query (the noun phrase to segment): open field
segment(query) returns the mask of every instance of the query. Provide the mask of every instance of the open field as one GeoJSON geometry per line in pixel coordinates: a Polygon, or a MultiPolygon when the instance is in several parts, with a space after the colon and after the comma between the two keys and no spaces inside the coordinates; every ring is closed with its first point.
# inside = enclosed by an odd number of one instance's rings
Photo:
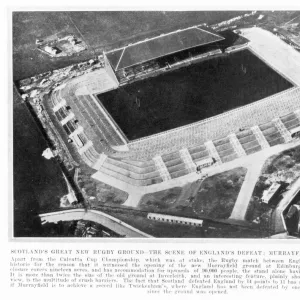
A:
{"type": "Polygon", "coordinates": [[[286,171],[290,170],[297,165],[300,164],[300,146],[293,148],[285,151],[276,156],[271,157],[266,163],[264,167],[263,173],[269,174],[273,174],[273,173],[282,171],[286,171]]]}
{"type": "Polygon", "coordinates": [[[67,12],[62,11],[58,12],[13,12],[13,52],[14,80],[18,80],[44,72],[62,67],[87,59],[96,54],[100,54],[104,50],[110,50],[127,44],[139,40],[182,28],[202,23],[213,24],[225,20],[244,13],[239,11],[227,12],[171,12],[152,11],[148,12],[139,11],[113,12],[73,11],[67,12]],[[88,46],[88,50],[82,52],[75,56],[56,59],[49,56],[38,51],[35,44],[36,39],[42,39],[57,34],[64,35],[73,34],[83,39],[88,46]]]}
{"type": "Polygon", "coordinates": [[[156,212],[183,216],[188,217],[206,217],[214,219],[226,219],[230,216],[242,184],[247,170],[243,168],[237,168],[232,170],[221,173],[208,178],[203,181],[189,183],[182,187],[177,187],[159,192],[144,195],[139,204],[139,208],[142,209],[156,212]]]}
{"type": "Polygon", "coordinates": [[[42,39],[59,33],[61,36],[70,34],[79,35],[76,29],[65,12],[15,12],[13,15],[13,78],[16,80],[24,78],[72,64],[72,63],[88,57],[92,55],[90,51],[85,51],[80,54],[82,57],[75,56],[73,57],[64,57],[57,60],[36,49],[35,39],[42,39]]]}
{"type": "Polygon", "coordinates": [[[21,101],[15,89],[14,94],[13,145],[13,150],[14,158],[13,165],[14,187],[14,230],[15,236],[34,236],[38,233],[40,224],[34,222],[34,217],[42,211],[49,211],[59,209],[60,197],[68,193],[68,190],[61,170],[57,162],[51,160],[47,160],[41,155],[48,145],[46,142],[28,111],[25,105],[21,101]]]}
{"type": "MultiPolygon", "coordinates": [[[[126,12],[110,11],[101,12],[85,11],[86,12],[74,11],[66,12],[62,11],[58,12],[13,12],[13,49],[14,81],[40,73],[66,66],[76,62],[84,60],[105,50],[110,50],[143,39],[152,37],[160,34],[194,25],[205,23],[209,25],[218,23],[246,13],[246,11],[216,11],[212,12],[202,11],[185,11],[181,12],[169,11],[164,12],[160,11],[145,12],[145,11],[126,12]],[[65,35],[70,34],[74,34],[84,40],[88,46],[88,50],[82,52],[75,56],[64,58],[54,59],[36,50],[35,40],[45,38],[56,34],[65,35]]],[[[262,20],[257,20],[257,14],[247,20],[241,20],[234,23],[240,27],[257,25],[265,28],[271,30],[275,27],[279,28],[293,40],[299,44],[299,12],[295,11],[287,12],[288,11],[276,12],[264,11],[261,13],[265,16],[262,20]]]]}

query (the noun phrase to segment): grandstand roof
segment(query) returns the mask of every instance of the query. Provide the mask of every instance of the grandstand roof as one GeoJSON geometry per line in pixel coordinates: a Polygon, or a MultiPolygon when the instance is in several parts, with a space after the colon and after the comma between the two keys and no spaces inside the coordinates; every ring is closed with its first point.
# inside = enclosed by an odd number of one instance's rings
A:
{"type": "Polygon", "coordinates": [[[147,61],[191,48],[216,42],[225,39],[216,33],[211,29],[207,27],[199,27],[195,26],[188,28],[172,32],[132,44],[126,46],[106,53],[106,55],[115,71],[128,67],[142,63],[147,61]]]}

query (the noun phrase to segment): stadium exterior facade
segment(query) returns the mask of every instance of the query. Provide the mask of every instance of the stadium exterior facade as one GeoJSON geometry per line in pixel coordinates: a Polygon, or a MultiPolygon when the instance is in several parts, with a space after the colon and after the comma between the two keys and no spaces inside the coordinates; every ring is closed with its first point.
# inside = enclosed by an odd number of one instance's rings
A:
{"type": "MultiPolygon", "coordinates": [[[[119,88],[119,84],[126,84],[126,80],[133,80],[126,71],[127,67],[138,66],[146,61],[158,57],[142,44],[137,44],[146,49],[145,57],[134,60],[134,51],[131,45],[104,55],[105,61],[105,68],[70,80],[64,87],[54,90],[51,97],[53,110],[61,124],[65,128],[66,134],[74,143],[81,157],[85,163],[95,170],[95,178],[105,178],[122,182],[134,186],[144,186],[157,184],[195,172],[197,163],[209,157],[214,157],[217,164],[223,164],[243,156],[252,154],[266,148],[291,141],[290,130],[300,125],[300,53],[274,36],[270,33],[258,28],[244,29],[241,34],[250,41],[242,47],[246,47],[267,64],[294,85],[289,89],[253,103],[201,121],[140,139],[129,141],[117,124],[98,100],[95,95],[119,88]],[[127,57],[127,62],[121,61],[127,57]]],[[[222,39],[216,34],[207,30],[211,35],[217,37],[210,42],[215,44],[222,39]]],[[[214,49],[212,55],[219,55],[220,50],[214,49]]],[[[233,47],[226,52],[239,50],[240,47],[233,47]]],[[[176,51],[185,50],[178,47],[181,41],[177,42],[176,51]]],[[[194,45],[201,44],[196,35],[194,45]]],[[[143,78],[143,73],[138,79],[143,78]]]]}

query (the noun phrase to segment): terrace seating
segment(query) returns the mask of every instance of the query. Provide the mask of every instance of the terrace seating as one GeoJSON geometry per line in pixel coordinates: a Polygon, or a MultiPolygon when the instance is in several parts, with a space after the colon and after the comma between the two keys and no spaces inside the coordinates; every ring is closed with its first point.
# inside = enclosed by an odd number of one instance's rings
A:
{"type": "Polygon", "coordinates": [[[290,130],[299,126],[300,126],[300,121],[296,115],[295,113],[290,113],[292,114],[289,114],[280,118],[282,122],[288,130],[290,130]]]}
{"type": "MultiPolygon", "coordinates": [[[[90,167],[94,167],[102,152],[110,156],[104,162],[100,168],[101,172],[120,180],[138,186],[147,185],[162,182],[162,179],[152,159],[156,155],[160,155],[172,179],[186,175],[191,171],[181,157],[179,150],[186,147],[194,163],[211,156],[203,143],[212,139],[218,155],[223,163],[236,159],[238,156],[228,137],[220,138],[229,134],[241,126],[250,127],[261,122],[265,119],[268,120],[277,117],[277,107],[273,106],[270,99],[267,104],[263,104],[259,107],[254,104],[247,108],[240,108],[234,112],[226,112],[226,118],[217,116],[192,125],[188,128],[177,130],[142,141],[135,141],[128,145],[130,151],[126,153],[119,152],[115,153],[113,146],[125,145],[122,139],[117,133],[113,121],[109,121],[105,115],[106,109],[100,109],[91,95],[75,95],[76,90],[80,85],[80,83],[69,85],[62,89],[52,92],[52,101],[54,106],[65,100],[70,107],[79,123],[84,129],[84,133],[78,134],[78,138],[85,144],[91,140],[94,145],[81,154],[83,159],[90,167]],[[89,112],[92,116],[89,120],[86,116],[89,112]],[[84,111],[85,107],[90,107],[90,111],[84,111]]],[[[247,155],[261,150],[262,148],[251,129],[235,133],[238,140],[247,155]]],[[[259,126],[261,132],[270,146],[276,145],[285,142],[273,121],[259,126]]],[[[155,61],[143,65],[144,67],[131,68],[127,71],[129,76],[141,75],[160,67],[159,63],[155,61]]],[[[272,101],[276,101],[291,97],[291,103],[287,110],[294,109],[295,97],[299,96],[300,89],[295,88],[278,95],[274,95],[272,101]]],[[[287,130],[299,126],[300,122],[296,114],[292,113],[280,118],[287,130]]],[[[60,107],[55,113],[59,121],[64,118],[67,112],[65,107],[60,107]]],[[[70,121],[64,125],[68,134],[75,130],[76,126],[70,121]]],[[[119,72],[122,80],[127,80],[123,73],[119,72]]],[[[211,51],[221,51],[215,49],[211,51]]]]}
{"type": "Polygon", "coordinates": [[[239,141],[246,153],[248,155],[252,154],[261,150],[262,149],[257,140],[255,136],[252,131],[253,130],[245,130],[238,133],[236,133],[236,135],[239,141]]]}
{"type": "Polygon", "coordinates": [[[272,146],[283,143],[285,142],[283,137],[282,137],[280,133],[273,122],[269,122],[259,126],[259,127],[266,139],[270,146],[272,146]]]}
{"type": "Polygon", "coordinates": [[[193,147],[194,148],[189,148],[189,151],[192,158],[195,163],[209,157],[209,154],[204,144],[199,146],[193,147]]]}
{"type": "Polygon", "coordinates": [[[127,183],[137,186],[145,186],[162,182],[162,180],[158,173],[154,173],[154,171],[152,174],[146,175],[137,174],[121,168],[118,168],[117,166],[105,162],[101,168],[101,172],[112,177],[127,183]],[[157,174],[159,176],[154,176],[157,174]]]}
{"type": "Polygon", "coordinates": [[[174,153],[166,154],[162,155],[162,159],[172,179],[175,178],[185,175],[189,173],[189,171],[187,168],[187,167],[180,156],[180,153],[178,152],[172,152],[174,153]]]}
{"type": "MultiPolygon", "coordinates": [[[[99,153],[103,151],[107,153],[113,153],[113,149],[111,149],[110,145],[112,142],[112,130],[109,132],[105,131],[108,127],[106,122],[105,124],[106,126],[103,125],[103,136],[99,138],[99,133],[96,133],[93,128],[84,117],[83,113],[79,109],[77,106],[79,101],[86,100],[91,102],[93,100],[85,98],[80,99],[81,96],[75,96],[74,91],[77,89],[73,88],[71,89],[68,87],[64,88],[64,89],[53,92],[52,99],[53,105],[62,101],[63,94],[67,98],[67,102],[75,116],[79,120],[79,124],[83,126],[85,134],[93,141],[94,145],[99,153]],[[109,137],[109,140],[106,138],[109,137]],[[76,102],[77,104],[73,103],[76,102]]],[[[59,110],[59,114],[66,109],[64,107],[59,110]]],[[[100,119],[105,122],[104,118],[100,119]]]]}
{"type": "Polygon", "coordinates": [[[136,186],[144,186],[158,183],[162,182],[162,178],[160,176],[159,172],[157,171],[153,161],[148,163],[133,161],[134,162],[120,160],[107,157],[99,171],[105,174],[122,181],[136,186]]]}
{"type": "Polygon", "coordinates": [[[234,159],[238,157],[235,151],[230,142],[229,138],[224,138],[213,142],[218,153],[222,161],[223,162],[227,162],[234,159]]]}
{"type": "Polygon", "coordinates": [[[94,125],[100,124],[98,125],[101,126],[103,137],[110,145],[122,145],[123,143],[118,134],[116,134],[115,130],[107,119],[104,115],[102,111],[98,108],[94,101],[90,96],[86,95],[84,96],[77,96],[78,100],[78,101],[82,101],[84,103],[88,103],[89,106],[90,104],[91,109],[93,109],[98,113],[94,116],[92,116],[94,121],[98,123],[94,125]]]}
{"type": "Polygon", "coordinates": [[[129,164],[125,163],[124,162],[109,158],[107,158],[104,163],[103,166],[104,167],[111,170],[115,171],[131,178],[139,180],[145,179],[149,179],[157,177],[159,177],[159,172],[154,168],[156,167],[146,169],[142,168],[138,168],[129,164]]]}
{"type": "Polygon", "coordinates": [[[156,171],[156,166],[155,168],[154,162],[148,165],[137,166],[134,162],[130,161],[119,160],[115,159],[107,158],[107,161],[114,165],[118,166],[125,169],[126,170],[139,174],[151,173],[156,171]]]}

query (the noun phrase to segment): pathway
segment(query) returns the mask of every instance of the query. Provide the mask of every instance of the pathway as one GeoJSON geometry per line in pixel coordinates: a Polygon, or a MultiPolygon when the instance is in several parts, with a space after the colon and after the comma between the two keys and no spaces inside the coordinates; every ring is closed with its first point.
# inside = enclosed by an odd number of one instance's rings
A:
{"type": "Polygon", "coordinates": [[[261,172],[264,162],[264,160],[262,160],[257,163],[252,165],[248,170],[246,175],[242,186],[237,199],[235,205],[231,214],[230,219],[243,220],[245,220],[245,218],[248,206],[250,201],[258,178],[261,172]]]}
{"type": "MultiPolygon", "coordinates": [[[[181,187],[189,183],[197,181],[199,179],[199,175],[194,172],[178,178],[152,185],[146,186],[135,186],[109,176],[100,172],[97,172],[91,176],[93,178],[107,184],[127,192],[129,196],[124,205],[126,206],[137,207],[141,198],[142,198],[144,194],[152,193],[177,187],[181,187]]],[[[273,155],[293,147],[300,145],[300,140],[284,144],[280,144],[263,150],[247,156],[239,158],[215,167],[207,168],[206,172],[208,176],[210,176],[230,170],[234,168],[243,167],[250,169],[255,165],[262,166],[266,159],[273,155]]],[[[256,180],[259,175],[257,169],[255,172],[248,175],[246,175],[245,182],[247,181],[247,178],[251,178],[251,183],[253,186],[254,176],[257,175],[256,180]]],[[[243,193],[247,193],[245,192],[243,186],[248,183],[244,183],[242,187],[243,193]]],[[[251,187],[248,188],[250,193],[251,187]]],[[[238,198],[242,199],[242,196],[238,198]]],[[[239,200],[239,203],[243,200],[239,200]]]]}

